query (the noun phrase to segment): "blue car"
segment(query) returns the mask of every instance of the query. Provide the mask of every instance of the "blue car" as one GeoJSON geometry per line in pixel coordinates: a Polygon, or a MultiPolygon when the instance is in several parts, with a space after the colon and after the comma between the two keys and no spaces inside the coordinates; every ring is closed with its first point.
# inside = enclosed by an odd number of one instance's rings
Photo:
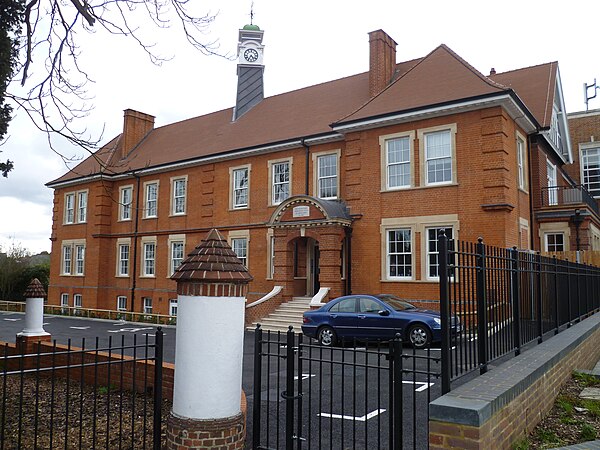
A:
{"type": "MultiPolygon", "coordinates": [[[[399,332],[404,342],[409,342],[416,348],[427,348],[432,342],[441,341],[441,322],[440,313],[436,311],[421,309],[392,295],[386,294],[379,295],[350,295],[337,298],[329,302],[317,310],[307,311],[303,314],[302,332],[307,336],[318,340],[321,345],[331,346],[344,339],[373,340],[390,340],[399,332]]],[[[459,319],[454,316],[451,320],[452,326],[451,333],[455,334],[460,331],[459,319]]]]}

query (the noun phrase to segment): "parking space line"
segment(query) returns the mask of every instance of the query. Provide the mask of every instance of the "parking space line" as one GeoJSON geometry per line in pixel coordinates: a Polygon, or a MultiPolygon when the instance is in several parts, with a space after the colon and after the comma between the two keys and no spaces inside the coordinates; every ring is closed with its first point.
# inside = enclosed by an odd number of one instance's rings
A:
{"type": "Polygon", "coordinates": [[[355,421],[364,422],[386,411],[385,409],[378,409],[367,414],[363,416],[358,417],[352,416],[342,415],[327,413],[319,413],[318,416],[329,418],[337,419],[350,420],[355,421]]]}

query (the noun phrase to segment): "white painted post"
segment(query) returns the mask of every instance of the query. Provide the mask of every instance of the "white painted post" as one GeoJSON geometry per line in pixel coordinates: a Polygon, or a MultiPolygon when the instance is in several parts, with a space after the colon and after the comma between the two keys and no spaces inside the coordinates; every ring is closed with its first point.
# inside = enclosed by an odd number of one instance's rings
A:
{"type": "Polygon", "coordinates": [[[245,301],[245,297],[219,297],[179,295],[176,336],[175,369],[173,399],[173,413],[181,417],[196,419],[209,419],[229,417],[240,412],[245,301]]]}
{"type": "Polygon", "coordinates": [[[36,278],[29,285],[24,294],[26,298],[26,304],[25,325],[23,331],[17,334],[18,337],[44,337],[51,335],[45,331],[43,326],[44,299],[46,295],[45,291],[40,281],[36,278]]]}
{"type": "Polygon", "coordinates": [[[182,449],[211,448],[215,441],[226,438],[231,448],[240,449],[244,447],[245,429],[245,415],[242,410],[242,365],[244,330],[245,298],[248,285],[252,278],[245,267],[219,232],[214,228],[203,241],[188,255],[171,278],[177,281],[178,305],[176,336],[175,365],[172,411],[167,423],[167,449],[182,449]],[[195,442],[188,446],[185,442],[195,442]]]}

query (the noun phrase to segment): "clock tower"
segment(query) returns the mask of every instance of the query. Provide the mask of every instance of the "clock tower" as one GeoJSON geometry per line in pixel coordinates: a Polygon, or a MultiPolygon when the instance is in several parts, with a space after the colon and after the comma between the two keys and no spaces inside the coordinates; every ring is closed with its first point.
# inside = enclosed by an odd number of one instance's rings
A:
{"type": "Polygon", "coordinates": [[[264,46],[262,45],[262,41],[264,32],[256,25],[251,24],[245,26],[239,30],[238,49],[238,64],[237,69],[238,81],[236,103],[233,115],[233,120],[236,120],[257,104],[264,98],[263,79],[263,74],[264,70],[263,59],[264,46]]]}

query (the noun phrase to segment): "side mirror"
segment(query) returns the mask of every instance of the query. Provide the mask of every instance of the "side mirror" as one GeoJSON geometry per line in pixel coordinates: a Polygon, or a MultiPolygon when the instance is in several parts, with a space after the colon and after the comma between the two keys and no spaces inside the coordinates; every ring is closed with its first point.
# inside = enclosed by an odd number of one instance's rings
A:
{"type": "Polygon", "coordinates": [[[391,313],[387,310],[382,310],[377,313],[381,316],[389,316],[390,314],[391,313]]]}

